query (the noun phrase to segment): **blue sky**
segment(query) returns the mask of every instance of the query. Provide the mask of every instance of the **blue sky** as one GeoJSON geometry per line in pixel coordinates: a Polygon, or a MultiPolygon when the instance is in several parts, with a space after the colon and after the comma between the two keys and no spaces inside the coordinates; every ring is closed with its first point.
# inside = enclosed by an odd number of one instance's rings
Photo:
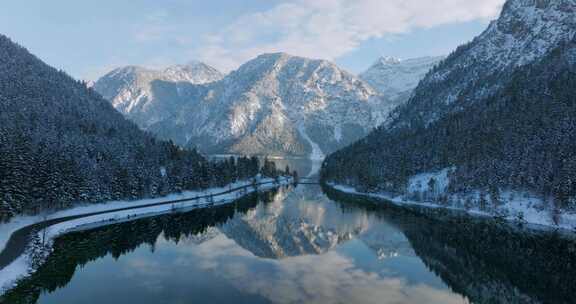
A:
{"type": "Polygon", "coordinates": [[[222,0],[132,0],[128,1],[108,0],[90,1],[68,0],[23,0],[19,1],[4,1],[0,6],[0,32],[10,37],[50,64],[66,71],[77,78],[93,80],[115,67],[132,64],[158,68],[177,63],[184,63],[194,60],[203,61],[226,72],[236,68],[242,63],[262,53],[281,51],[296,55],[333,60],[349,71],[357,73],[367,68],[380,56],[393,56],[401,58],[447,54],[457,46],[468,41],[483,31],[490,20],[496,18],[504,0],[437,0],[222,0]]]}

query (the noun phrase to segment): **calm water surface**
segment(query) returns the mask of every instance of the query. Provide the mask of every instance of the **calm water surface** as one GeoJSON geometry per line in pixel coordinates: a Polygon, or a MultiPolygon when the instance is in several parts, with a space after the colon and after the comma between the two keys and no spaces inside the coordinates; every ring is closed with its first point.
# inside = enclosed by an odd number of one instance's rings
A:
{"type": "Polygon", "coordinates": [[[574,242],[555,234],[527,234],[503,224],[499,226],[479,221],[467,221],[457,218],[435,220],[397,209],[324,192],[319,186],[305,185],[254,195],[227,206],[163,216],[69,234],[58,239],[55,244],[55,252],[38,272],[7,294],[4,303],[36,303],[47,304],[82,303],[327,303],[570,303],[574,295],[574,242]]]}

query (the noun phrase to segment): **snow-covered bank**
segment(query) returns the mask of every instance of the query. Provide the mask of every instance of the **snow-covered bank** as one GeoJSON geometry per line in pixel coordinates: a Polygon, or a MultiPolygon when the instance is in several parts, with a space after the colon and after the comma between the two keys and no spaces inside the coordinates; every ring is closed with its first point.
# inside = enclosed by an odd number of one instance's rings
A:
{"type": "MultiPolygon", "coordinates": [[[[223,188],[214,188],[204,191],[191,191],[159,198],[125,202],[111,202],[102,204],[86,205],[53,213],[48,216],[18,217],[9,223],[0,225],[0,246],[3,250],[12,233],[27,226],[47,220],[93,213],[110,211],[110,213],[99,214],[70,220],[53,225],[38,233],[38,237],[46,242],[49,246],[45,249],[49,250],[54,239],[59,236],[68,232],[93,228],[148,217],[174,212],[181,212],[199,208],[210,207],[229,203],[247,194],[257,191],[273,189],[278,186],[272,179],[260,179],[257,188],[253,187],[251,181],[238,182],[223,188]],[[171,201],[194,199],[195,200],[170,203],[171,201]],[[127,210],[113,211],[121,208],[136,208],[127,210]],[[146,206],[158,203],[167,203],[162,205],[146,206]],[[230,193],[230,189],[240,188],[230,193]]],[[[0,271],[0,295],[14,286],[17,281],[35,272],[31,266],[32,255],[39,255],[38,248],[29,248],[26,252],[0,271]]],[[[288,184],[291,180],[287,178],[280,178],[280,184],[288,184]]]]}
{"type": "Polygon", "coordinates": [[[549,210],[538,208],[534,203],[536,198],[512,192],[501,193],[502,197],[507,197],[507,200],[503,200],[503,204],[499,206],[496,213],[491,213],[486,211],[480,210],[478,206],[464,206],[460,207],[460,202],[449,201],[448,204],[444,204],[427,202],[419,202],[408,199],[404,196],[400,195],[392,195],[384,193],[370,193],[360,192],[350,186],[328,183],[329,186],[336,190],[346,193],[384,200],[400,206],[416,206],[428,208],[441,208],[460,211],[476,216],[489,217],[498,217],[513,222],[520,222],[535,227],[543,227],[557,229],[563,229],[573,231],[576,229],[576,213],[566,213],[556,214],[554,219],[549,210]]]}

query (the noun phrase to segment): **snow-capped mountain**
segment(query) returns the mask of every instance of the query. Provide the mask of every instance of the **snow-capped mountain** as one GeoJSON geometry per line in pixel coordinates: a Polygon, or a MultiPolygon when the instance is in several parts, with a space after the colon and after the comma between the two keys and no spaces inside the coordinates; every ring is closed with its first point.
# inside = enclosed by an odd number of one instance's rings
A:
{"type": "Polygon", "coordinates": [[[447,112],[460,109],[464,104],[487,97],[496,92],[509,77],[509,73],[518,67],[534,62],[540,59],[561,43],[571,40],[576,32],[576,0],[537,1],[533,0],[509,0],[505,4],[499,18],[491,23],[487,29],[470,43],[460,47],[445,60],[431,73],[424,78],[416,90],[410,103],[396,114],[406,117],[395,121],[404,126],[411,119],[417,118],[428,123],[437,119],[447,112]]]}
{"type": "Polygon", "coordinates": [[[172,85],[169,95],[182,97],[173,103],[183,106],[171,117],[152,125],[149,130],[163,138],[168,138],[183,146],[195,146],[207,153],[269,154],[285,156],[305,156],[319,158],[349,144],[367,134],[371,129],[380,124],[392,107],[384,98],[365,82],[328,61],[307,59],[280,53],[262,55],[246,63],[220,81],[202,86],[184,86],[172,85]]]}
{"type": "Polygon", "coordinates": [[[370,68],[360,75],[359,77],[390,99],[401,99],[405,100],[409,98],[411,93],[430,70],[446,57],[438,56],[436,57],[425,57],[402,60],[397,58],[389,57],[380,57],[370,68]]]}
{"type": "Polygon", "coordinates": [[[567,206],[576,196],[576,187],[571,177],[576,166],[574,130],[574,72],[576,68],[576,0],[508,0],[503,7],[500,17],[471,42],[460,47],[437,66],[420,82],[409,101],[395,109],[386,123],[361,141],[329,157],[324,164],[322,175],[324,179],[353,184],[363,189],[405,192],[409,181],[415,177],[452,168],[446,190],[452,193],[491,190],[497,204],[499,191],[507,190],[530,191],[545,197],[555,197],[557,206],[567,206]]]}
{"type": "Polygon", "coordinates": [[[224,75],[216,69],[204,63],[200,62],[191,62],[185,65],[177,65],[169,67],[163,71],[163,80],[177,82],[188,82],[192,84],[204,84],[213,82],[222,79],[224,75]]]}
{"type": "Polygon", "coordinates": [[[173,115],[180,106],[176,103],[179,99],[178,90],[174,92],[176,96],[170,95],[174,93],[164,87],[176,84],[180,86],[204,84],[220,80],[223,76],[219,71],[203,63],[196,62],[185,65],[176,65],[163,70],[155,70],[134,66],[129,66],[116,69],[99,79],[94,85],[94,89],[111,102],[114,107],[128,118],[137,123],[141,128],[145,129],[154,123],[162,120],[173,115]]]}

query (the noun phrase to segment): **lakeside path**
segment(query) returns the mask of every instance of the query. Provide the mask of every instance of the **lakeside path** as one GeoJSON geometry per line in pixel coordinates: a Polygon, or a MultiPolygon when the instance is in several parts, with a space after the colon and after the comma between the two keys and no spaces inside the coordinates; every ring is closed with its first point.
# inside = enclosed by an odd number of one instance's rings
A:
{"type": "MultiPolygon", "coordinates": [[[[66,216],[49,219],[31,224],[20,228],[12,233],[0,254],[0,277],[3,276],[3,271],[25,254],[27,248],[32,235],[43,229],[60,224],[94,216],[120,213],[126,211],[135,211],[164,206],[169,208],[154,209],[159,213],[169,211],[174,204],[195,202],[198,204],[187,206],[179,206],[178,209],[183,208],[194,208],[192,209],[211,207],[215,205],[220,205],[223,203],[218,203],[208,202],[200,203],[200,201],[211,198],[219,198],[237,192],[244,194],[252,193],[258,190],[254,188],[271,185],[274,187],[285,185],[290,182],[290,178],[284,178],[278,183],[272,180],[267,180],[254,184],[248,183],[215,193],[211,193],[187,198],[163,201],[132,206],[66,216]],[[247,191],[241,192],[241,190],[249,190],[254,189],[254,191],[247,191]]],[[[107,221],[100,218],[92,222],[82,224],[87,224],[107,221]]],[[[153,215],[155,210],[145,210],[145,214],[153,215]]],[[[136,219],[138,214],[128,215],[127,219],[131,218],[136,219]]],[[[236,200],[239,197],[227,197],[232,201],[236,200]]],[[[111,225],[117,222],[116,221],[108,219],[111,225]]]]}

